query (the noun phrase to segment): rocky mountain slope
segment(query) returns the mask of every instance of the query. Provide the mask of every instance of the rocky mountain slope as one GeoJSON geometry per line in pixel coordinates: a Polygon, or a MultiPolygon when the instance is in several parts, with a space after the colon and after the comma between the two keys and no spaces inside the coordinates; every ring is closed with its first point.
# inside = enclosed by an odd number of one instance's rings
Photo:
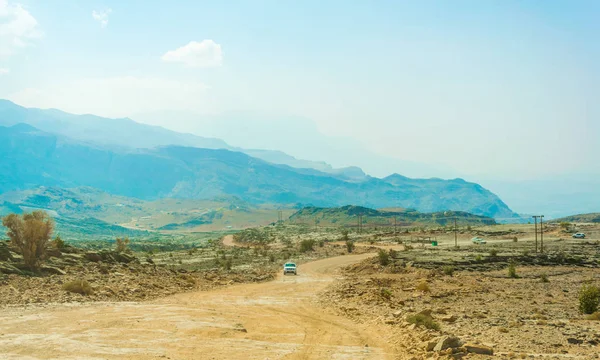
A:
{"type": "Polygon", "coordinates": [[[430,179],[408,179],[397,175],[382,179],[368,177],[363,181],[348,180],[323,172],[272,164],[238,152],[191,147],[171,146],[152,149],[120,150],[98,147],[41,131],[29,125],[20,124],[10,127],[0,127],[0,154],[4,160],[0,165],[0,193],[40,186],[76,187],[89,186],[114,194],[148,200],[166,197],[196,199],[210,199],[217,196],[230,195],[255,204],[268,203],[288,204],[300,203],[326,207],[353,204],[375,208],[400,206],[426,212],[449,210],[465,211],[480,215],[505,218],[516,215],[496,195],[476,184],[459,179],[452,180],[430,179]]]}

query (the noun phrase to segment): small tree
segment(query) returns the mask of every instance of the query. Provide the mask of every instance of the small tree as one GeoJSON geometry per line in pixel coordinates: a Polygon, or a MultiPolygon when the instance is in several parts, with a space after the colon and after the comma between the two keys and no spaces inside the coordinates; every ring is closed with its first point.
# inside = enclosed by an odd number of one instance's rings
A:
{"type": "Polygon", "coordinates": [[[116,241],[116,250],[118,253],[127,252],[129,251],[128,244],[129,246],[130,241],[128,237],[124,237],[126,238],[117,238],[116,241]]]}
{"type": "Polygon", "coordinates": [[[33,270],[38,270],[46,254],[46,247],[54,228],[54,222],[46,212],[40,211],[34,211],[31,213],[25,213],[21,216],[16,214],[11,214],[3,218],[2,223],[8,230],[7,234],[13,245],[21,251],[25,264],[33,270]]]}
{"type": "Polygon", "coordinates": [[[389,253],[382,249],[380,249],[378,253],[378,256],[379,262],[382,266],[386,266],[389,264],[390,258],[389,253]]]}
{"type": "Polygon", "coordinates": [[[55,248],[60,249],[61,249],[65,248],[66,244],[64,240],[63,241],[59,235],[58,234],[52,242],[52,244],[55,248]]]}
{"type": "Polygon", "coordinates": [[[511,278],[518,278],[517,272],[516,269],[516,264],[514,260],[511,260],[509,263],[508,272],[508,276],[511,278]]]}
{"type": "Polygon", "coordinates": [[[353,241],[347,240],[346,243],[346,245],[348,253],[352,253],[355,247],[355,245],[353,241]]]}
{"type": "Polygon", "coordinates": [[[342,229],[341,231],[342,237],[342,241],[349,241],[349,235],[348,235],[349,233],[347,229],[342,229]]]}
{"type": "Polygon", "coordinates": [[[315,240],[311,239],[305,239],[300,242],[300,251],[303,252],[313,251],[315,243],[315,240]]]}
{"type": "Polygon", "coordinates": [[[598,310],[600,303],[600,288],[596,286],[592,285],[584,285],[581,289],[579,293],[579,309],[581,313],[586,314],[592,314],[598,310]]]}

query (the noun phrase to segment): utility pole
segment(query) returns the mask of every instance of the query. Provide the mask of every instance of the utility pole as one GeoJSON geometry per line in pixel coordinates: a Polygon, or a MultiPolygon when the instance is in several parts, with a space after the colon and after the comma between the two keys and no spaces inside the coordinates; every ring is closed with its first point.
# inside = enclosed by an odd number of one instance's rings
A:
{"type": "Polygon", "coordinates": [[[454,217],[454,227],[455,243],[455,247],[458,247],[457,240],[457,219],[458,218],[454,217]]]}
{"type": "Polygon", "coordinates": [[[538,250],[538,244],[537,227],[537,220],[538,216],[533,216],[534,220],[535,232],[535,251],[537,254],[538,250]]]}
{"type": "Polygon", "coordinates": [[[543,221],[544,215],[541,215],[540,218],[540,237],[541,241],[540,246],[540,252],[542,253],[544,252],[543,237],[543,221]]]}

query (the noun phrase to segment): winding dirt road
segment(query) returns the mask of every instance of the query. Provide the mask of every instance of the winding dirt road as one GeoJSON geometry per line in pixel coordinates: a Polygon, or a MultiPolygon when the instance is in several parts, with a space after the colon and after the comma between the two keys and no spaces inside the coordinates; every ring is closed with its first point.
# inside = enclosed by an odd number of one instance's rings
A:
{"type": "Polygon", "coordinates": [[[314,302],[316,295],[332,282],[338,269],[374,255],[365,254],[343,256],[316,261],[299,266],[298,276],[279,276],[274,282],[238,285],[213,291],[180,294],[152,302],[136,303],[99,303],[80,305],[51,305],[33,308],[6,308],[0,310],[0,359],[150,359],[155,358],[178,359],[387,359],[393,357],[385,342],[385,331],[379,327],[358,325],[321,309],[314,302]]]}

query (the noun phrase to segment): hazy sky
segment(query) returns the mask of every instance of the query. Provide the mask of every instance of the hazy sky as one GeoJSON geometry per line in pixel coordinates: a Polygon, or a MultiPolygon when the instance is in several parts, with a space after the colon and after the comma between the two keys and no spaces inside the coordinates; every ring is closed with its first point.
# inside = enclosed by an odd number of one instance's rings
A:
{"type": "MultiPolygon", "coordinates": [[[[280,150],[292,151],[284,145],[298,134],[285,134],[285,120],[303,118],[325,136],[348,137],[371,152],[399,159],[440,165],[477,178],[525,179],[571,172],[600,173],[600,40],[600,1],[490,1],[370,1],[312,0],[232,1],[0,0],[0,96],[26,106],[59,108],[66,111],[118,117],[141,114],[186,112],[219,118],[222,113],[256,113],[277,123],[280,150]]],[[[166,127],[205,135],[202,122],[190,116],[141,117],[166,127]]],[[[248,140],[253,144],[274,144],[265,131],[248,140]]],[[[232,145],[246,146],[239,132],[232,145]]]]}

